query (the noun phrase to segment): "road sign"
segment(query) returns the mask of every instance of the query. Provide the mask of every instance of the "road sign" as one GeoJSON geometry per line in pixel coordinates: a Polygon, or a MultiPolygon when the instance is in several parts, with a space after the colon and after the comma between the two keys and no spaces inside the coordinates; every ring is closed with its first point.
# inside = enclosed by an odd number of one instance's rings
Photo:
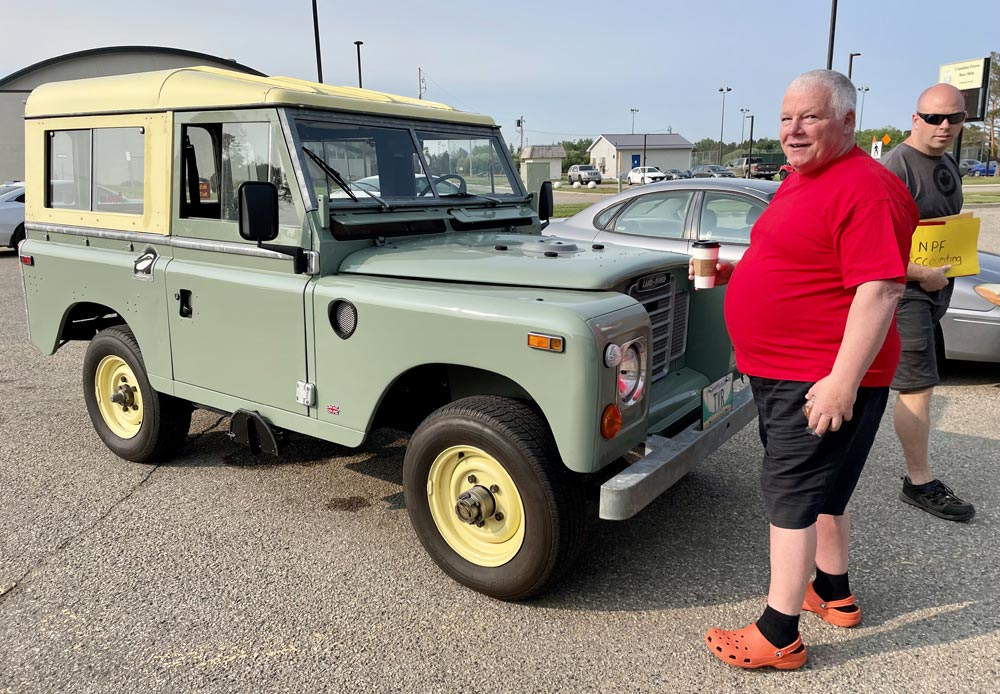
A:
{"type": "Polygon", "coordinates": [[[890,135],[889,137],[888,134],[884,134],[881,139],[883,145],[887,146],[891,141],[890,135]]]}
{"type": "Polygon", "coordinates": [[[967,122],[982,121],[985,115],[991,64],[990,58],[984,58],[973,60],[941,65],[939,69],[939,82],[951,84],[961,91],[966,100],[967,122]]]}
{"type": "Polygon", "coordinates": [[[881,159],[882,142],[878,140],[874,140],[872,144],[871,152],[871,156],[875,159],[881,159]]]}

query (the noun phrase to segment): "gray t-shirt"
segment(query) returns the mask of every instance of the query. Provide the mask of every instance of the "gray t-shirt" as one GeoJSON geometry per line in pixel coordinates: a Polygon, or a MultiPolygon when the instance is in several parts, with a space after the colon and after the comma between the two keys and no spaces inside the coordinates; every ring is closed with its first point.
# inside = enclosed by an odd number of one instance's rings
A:
{"type": "MultiPolygon", "coordinates": [[[[902,142],[882,160],[886,168],[900,177],[912,195],[919,210],[920,220],[957,214],[961,211],[964,201],[959,168],[950,153],[940,157],[929,156],[902,142]]],[[[919,282],[908,281],[905,294],[905,298],[929,300],[939,305],[947,305],[950,300],[954,283],[952,279],[944,289],[929,293],[920,287],[919,282]]]]}

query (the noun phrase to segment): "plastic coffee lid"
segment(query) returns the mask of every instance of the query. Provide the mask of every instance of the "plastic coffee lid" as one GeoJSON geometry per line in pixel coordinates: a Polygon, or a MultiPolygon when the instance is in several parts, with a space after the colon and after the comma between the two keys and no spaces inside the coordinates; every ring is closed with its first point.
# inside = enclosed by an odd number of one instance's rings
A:
{"type": "Polygon", "coordinates": [[[691,245],[695,248],[719,248],[721,244],[716,241],[700,240],[695,242],[691,245]]]}

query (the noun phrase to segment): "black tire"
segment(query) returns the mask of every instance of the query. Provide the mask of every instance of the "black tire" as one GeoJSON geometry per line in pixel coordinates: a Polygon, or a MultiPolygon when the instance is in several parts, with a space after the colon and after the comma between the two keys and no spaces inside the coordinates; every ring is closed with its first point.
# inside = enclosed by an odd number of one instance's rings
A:
{"type": "MultiPolygon", "coordinates": [[[[583,542],[586,527],[585,498],[580,478],[563,466],[550,431],[537,411],[520,402],[490,395],[466,398],[444,406],[425,419],[411,438],[404,458],[403,483],[407,509],[415,531],[430,556],[444,572],[463,585],[500,600],[522,600],[541,593],[559,579],[574,561],[583,542]],[[492,566],[471,560],[451,547],[436,523],[431,506],[429,489],[435,489],[431,474],[434,462],[456,448],[471,447],[486,453],[491,464],[498,464],[513,482],[523,526],[523,538],[509,549],[515,553],[503,564],[492,566]]],[[[442,507],[454,509],[455,501],[441,497],[442,507]]],[[[450,520],[474,535],[477,531],[448,516],[450,520]]],[[[502,510],[503,488],[496,495],[497,509],[502,510]]],[[[457,475],[446,479],[466,482],[460,469],[457,475]]],[[[487,525],[483,532],[508,530],[487,525]]],[[[506,501],[515,498],[508,491],[506,501]]],[[[466,484],[471,489],[476,478],[466,484]]],[[[462,549],[472,549],[472,542],[462,549]]]]}
{"type": "MultiPolygon", "coordinates": [[[[185,441],[191,423],[192,407],[187,402],[153,390],[149,383],[140,349],[131,330],[126,326],[114,326],[99,332],[89,344],[83,363],[83,387],[86,406],[96,432],[109,449],[121,458],[138,463],[158,463],[172,458],[185,441]],[[138,404],[132,407],[139,417],[137,431],[131,435],[121,436],[113,430],[114,421],[110,422],[102,412],[98,392],[99,368],[107,357],[110,364],[120,359],[132,373],[120,380],[134,391],[132,396],[138,404]]],[[[116,412],[118,405],[111,405],[116,412]]]]}
{"type": "Polygon", "coordinates": [[[24,224],[21,224],[16,227],[9,241],[10,245],[9,247],[16,250],[19,242],[25,238],[24,224]]]}

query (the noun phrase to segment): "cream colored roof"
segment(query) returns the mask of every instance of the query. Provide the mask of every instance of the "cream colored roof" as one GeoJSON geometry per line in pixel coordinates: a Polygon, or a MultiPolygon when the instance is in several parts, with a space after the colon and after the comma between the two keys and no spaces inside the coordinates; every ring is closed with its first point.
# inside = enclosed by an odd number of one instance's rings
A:
{"type": "Polygon", "coordinates": [[[361,112],[403,117],[440,120],[494,126],[494,121],[487,116],[459,111],[443,104],[353,87],[337,87],[286,77],[262,77],[216,68],[201,66],[50,83],[36,87],[26,102],[25,113],[26,118],[84,114],[161,111],[286,105],[361,112]]]}

